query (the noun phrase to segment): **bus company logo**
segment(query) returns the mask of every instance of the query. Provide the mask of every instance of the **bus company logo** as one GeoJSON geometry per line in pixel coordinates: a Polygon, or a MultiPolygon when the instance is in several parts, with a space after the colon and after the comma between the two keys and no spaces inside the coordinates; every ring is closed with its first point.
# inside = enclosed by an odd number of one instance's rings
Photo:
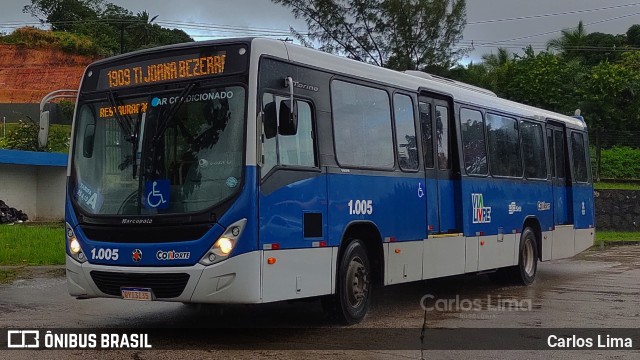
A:
{"type": "Polygon", "coordinates": [[[511,202],[508,206],[508,213],[511,215],[515,213],[516,212],[520,212],[522,211],[522,207],[516,204],[516,202],[511,202]]]}
{"type": "Polygon", "coordinates": [[[136,249],[132,251],[132,260],[135,262],[139,262],[142,258],[142,252],[140,249],[136,249]]]}
{"type": "Polygon", "coordinates": [[[484,207],[483,194],[472,193],[473,217],[473,224],[491,223],[491,207],[484,207]]]}
{"type": "Polygon", "coordinates": [[[132,225],[147,224],[151,224],[153,223],[153,219],[151,218],[147,218],[149,219],[122,219],[121,224],[132,225]]]}
{"type": "Polygon", "coordinates": [[[300,89],[316,92],[320,91],[318,90],[320,89],[316,86],[303,83],[302,83],[298,81],[293,81],[294,88],[295,87],[300,89]]]}
{"type": "Polygon", "coordinates": [[[159,250],[156,255],[157,260],[165,261],[168,260],[186,260],[190,258],[190,252],[178,252],[173,250],[169,251],[165,251],[159,250]]]}
{"type": "Polygon", "coordinates": [[[547,202],[542,201],[538,201],[537,203],[537,207],[538,211],[547,211],[551,209],[551,204],[547,202]]]}

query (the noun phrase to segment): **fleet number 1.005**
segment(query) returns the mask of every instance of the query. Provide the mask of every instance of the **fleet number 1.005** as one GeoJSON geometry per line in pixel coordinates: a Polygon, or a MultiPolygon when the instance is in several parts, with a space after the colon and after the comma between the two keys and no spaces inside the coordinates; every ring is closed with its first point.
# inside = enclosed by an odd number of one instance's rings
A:
{"type": "Polygon", "coordinates": [[[372,200],[351,200],[348,202],[349,212],[350,215],[372,215],[373,209],[372,200]]]}

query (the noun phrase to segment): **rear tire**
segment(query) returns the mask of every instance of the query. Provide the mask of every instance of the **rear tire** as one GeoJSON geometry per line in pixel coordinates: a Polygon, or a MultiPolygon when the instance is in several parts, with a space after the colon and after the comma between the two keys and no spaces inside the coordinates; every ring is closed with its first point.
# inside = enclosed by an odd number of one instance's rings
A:
{"type": "Polygon", "coordinates": [[[535,280],[537,272],[538,253],[537,250],[537,240],[534,230],[527,226],[524,230],[521,236],[518,265],[504,270],[506,270],[513,283],[520,285],[531,285],[535,280]]]}
{"type": "MultiPolygon", "coordinates": [[[[349,325],[355,324],[361,322],[369,309],[371,297],[371,275],[370,264],[364,244],[359,239],[353,239],[345,248],[339,264],[336,288],[336,292],[334,296],[334,312],[338,320],[343,323],[349,325]]],[[[327,304],[323,304],[326,309],[327,304]]]]}

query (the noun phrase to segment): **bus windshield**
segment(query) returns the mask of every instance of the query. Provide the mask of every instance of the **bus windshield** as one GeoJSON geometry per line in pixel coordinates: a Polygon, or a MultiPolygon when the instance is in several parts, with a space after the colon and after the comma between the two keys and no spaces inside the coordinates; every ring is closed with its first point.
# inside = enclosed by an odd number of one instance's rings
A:
{"type": "Polygon", "coordinates": [[[157,93],[142,97],[117,98],[110,92],[99,101],[79,102],[76,119],[70,184],[74,203],[90,215],[135,215],[176,214],[200,212],[224,201],[235,194],[241,186],[245,113],[245,89],[240,86],[205,87],[192,85],[170,92],[157,93]]]}

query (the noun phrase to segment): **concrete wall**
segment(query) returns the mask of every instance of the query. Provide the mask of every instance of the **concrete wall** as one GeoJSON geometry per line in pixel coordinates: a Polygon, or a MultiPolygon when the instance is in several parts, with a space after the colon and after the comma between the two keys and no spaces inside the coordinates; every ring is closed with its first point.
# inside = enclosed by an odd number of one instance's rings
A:
{"type": "Polygon", "coordinates": [[[595,194],[596,230],[634,231],[640,231],[640,191],[630,190],[596,190],[595,194]]]}
{"type": "Polygon", "coordinates": [[[37,193],[36,197],[37,215],[37,220],[64,220],[64,207],[66,195],[66,168],[54,167],[38,167],[37,172],[37,193]]]}
{"type": "Polygon", "coordinates": [[[24,165],[0,164],[0,197],[8,206],[16,208],[25,212],[31,220],[64,220],[64,210],[66,175],[66,169],[59,167],[40,167],[24,165]]]}

